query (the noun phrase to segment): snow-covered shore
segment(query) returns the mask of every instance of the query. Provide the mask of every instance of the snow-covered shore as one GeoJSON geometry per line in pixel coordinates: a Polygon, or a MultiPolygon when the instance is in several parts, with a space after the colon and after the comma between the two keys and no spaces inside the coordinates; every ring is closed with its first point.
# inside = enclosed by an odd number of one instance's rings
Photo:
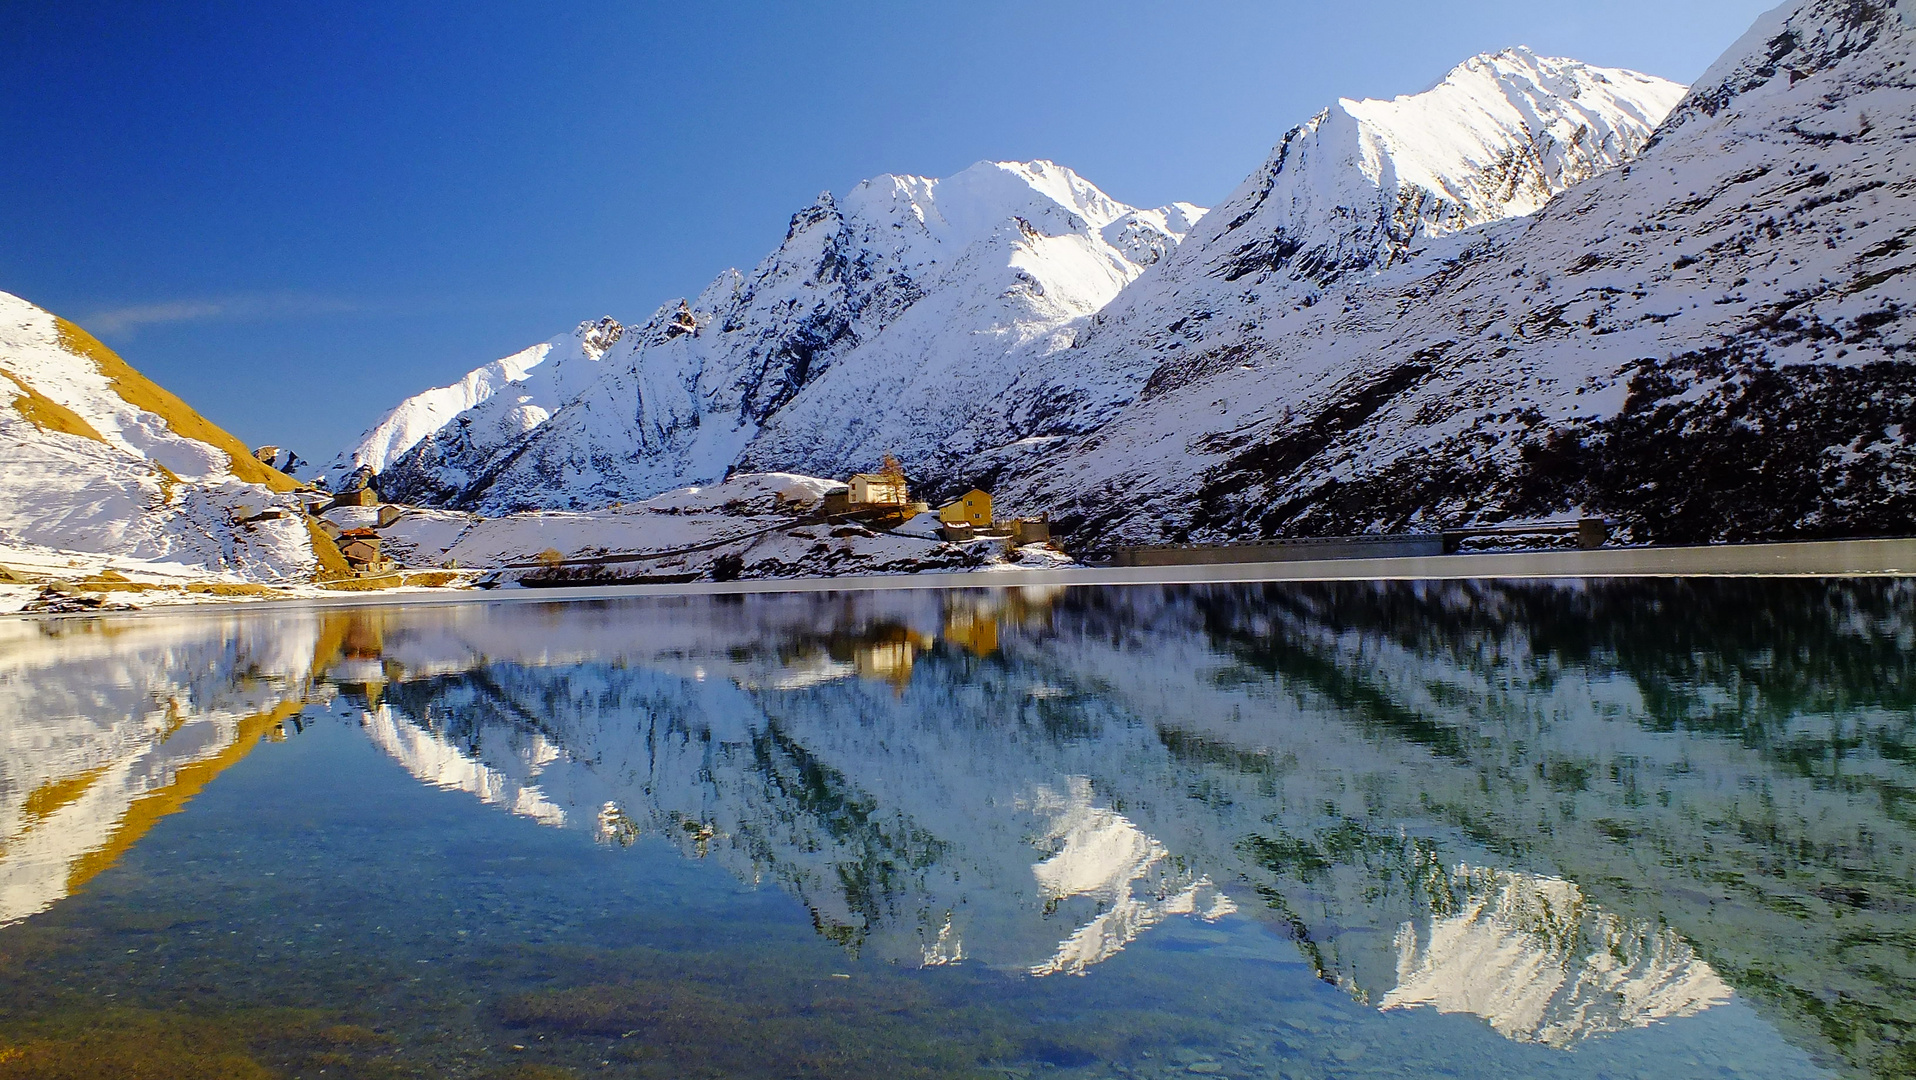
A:
{"type": "Polygon", "coordinates": [[[893,531],[823,518],[815,509],[818,499],[837,482],[794,474],[750,474],[591,512],[532,511],[498,517],[418,507],[338,507],[322,516],[339,529],[372,529],[394,569],[342,580],[262,583],[172,562],[0,544],[0,563],[16,581],[0,581],[0,613],[42,607],[54,613],[264,600],[310,600],[341,595],[431,595],[519,585],[523,578],[550,587],[686,582],[731,577],[743,580],[830,579],[1008,569],[1052,569],[1072,565],[1068,556],[1038,544],[1014,548],[1000,537],[949,543],[925,522],[911,521],[893,531]]]}

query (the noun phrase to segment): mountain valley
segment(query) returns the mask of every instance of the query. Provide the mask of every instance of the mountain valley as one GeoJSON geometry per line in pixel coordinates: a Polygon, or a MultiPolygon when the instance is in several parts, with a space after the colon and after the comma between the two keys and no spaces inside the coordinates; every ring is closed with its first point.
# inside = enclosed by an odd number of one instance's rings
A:
{"type": "Polygon", "coordinates": [[[1767,14],[1692,87],[1515,48],[1466,60],[1426,92],[1386,101],[1342,100],[1293,128],[1220,206],[1130,207],[1053,161],[983,162],[943,179],[884,174],[802,208],[766,259],[633,321],[603,316],[397,404],[322,470],[314,492],[272,466],[294,460],[276,446],[250,452],[67,322],[11,296],[0,311],[0,488],[0,563],[47,581],[113,573],[281,587],[355,576],[335,549],[342,529],[388,530],[396,515],[356,510],[322,524],[305,513],[367,484],[409,523],[387,537],[403,572],[650,552],[668,560],[728,536],[761,552],[752,577],[978,566],[976,551],[817,544],[775,494],[796,484],[813,496],[896,455],[916,497],[936,503],[974,487],[993,493],[1002,519],[1044,518],[1063,550],[1386,533],[1602,517],[1626,544],[1897,537],[1916,515],[1916,379],[1910,362],[1916,191],[1916,33],[1905,7],[1879,0],[1802,0],[1767,14]]]}

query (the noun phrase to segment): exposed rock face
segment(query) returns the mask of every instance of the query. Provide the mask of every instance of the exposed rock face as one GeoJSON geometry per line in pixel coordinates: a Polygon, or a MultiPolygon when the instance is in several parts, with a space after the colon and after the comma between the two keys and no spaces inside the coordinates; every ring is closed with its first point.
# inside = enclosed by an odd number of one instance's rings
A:
{"type": "MultiPolygon", "coordinates": [[[[1201,230],[1168,263],[1203,269],[1187,288],[1130,317],[1122,344],[1158,358],[1144,391],[1115,418],[1018,480],[1003,497],[1056,509],[1081,529],[1080,541],[1332,534],[1584,511],[1616,518],[1626,538],[1661,542],[1906,533],[1916,509],[1916,378],[1909,363],[1910,251],[1916,100],[1911,28],[1889,3],[1814,0],[1768,15],[1707,74],[1632,164],[1582,182],[1530,217],[1416,245],[1411,262],[1295,300],[1296,273],[1243,273],[1242,244],[1201,230]]],[[[1236,220],[1237,198],[1210,220],[1236,220]]]]}

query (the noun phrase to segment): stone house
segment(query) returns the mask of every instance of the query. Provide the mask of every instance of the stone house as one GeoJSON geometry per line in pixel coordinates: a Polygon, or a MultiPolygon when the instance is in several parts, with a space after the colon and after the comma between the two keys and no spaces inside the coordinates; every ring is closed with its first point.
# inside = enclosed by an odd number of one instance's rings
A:
{"type": "Polygon", "coordinates": [[[382,558],[380,537],[374,530],[366,528],[345,529],[339,535],[338,542],[341,553],[355,570],[364,571],[385,569],[390,564],[382,558]]]}
{"type": "Polygon", "coordinates": [[[331,505],[335,507],[346,506],[375,506],[379,504],[380,500],[376,491],[368,486],[337,494],[332,501],[331,505]]]}
{"type": "Polygon", "coordinates": [[[1048,518],[1019,518],[1012,526],[1012,542],[1018,546],[1033,544],[1047,543],[1052,539],[1048,518]]]}

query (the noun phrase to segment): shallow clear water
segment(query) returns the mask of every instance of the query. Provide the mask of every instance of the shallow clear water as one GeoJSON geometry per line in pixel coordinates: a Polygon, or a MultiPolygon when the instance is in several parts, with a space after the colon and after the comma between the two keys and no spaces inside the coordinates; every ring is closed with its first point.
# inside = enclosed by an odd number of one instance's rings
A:
{"type": "Polygon", "coordinates": [[[0,639],[0,1076],[1134,1076],[1776,1077],[1916,1074],[1916,594],[1907,583],[1724,580],[1099,588],[694,598],[268,613],[6,625],[0,639]]]}

